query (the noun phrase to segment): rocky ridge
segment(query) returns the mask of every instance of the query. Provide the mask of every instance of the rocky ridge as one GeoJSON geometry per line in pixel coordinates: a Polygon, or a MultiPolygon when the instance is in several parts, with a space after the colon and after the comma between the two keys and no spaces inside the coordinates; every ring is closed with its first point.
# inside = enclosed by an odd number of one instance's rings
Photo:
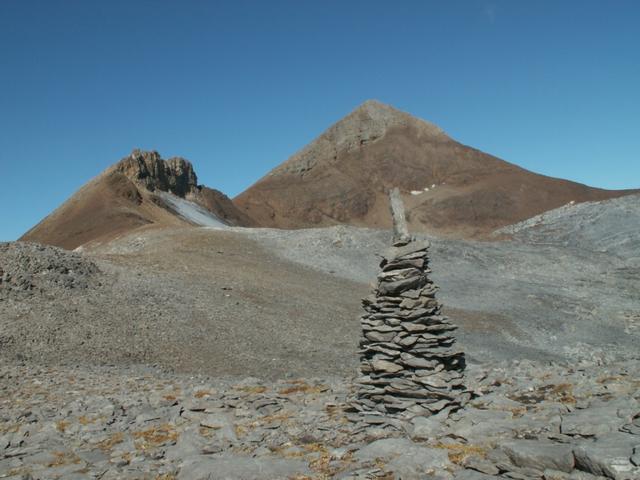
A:
{"type": "Polygon", "coordinates": [[[609,253],[625,260],[631,267],[640,265],[640,195],[630,195],[602,202],[587,202],[579,204],[569,204],[496,231],[496,236],[507,235],[517,242],[538,245],[552,245],[573,248],[600,253],[609,253]]]}
{"type": "Polygon", "coordinates": [[[192,163],[178,156],[164,161],[156,151],[143,151],[135,149],[132,153],[87,183],[62,205],[22,236],[20,240],[52,245],[72,250],[81,246],[86,247],[91,244],[103,244],[131,232],[149,228],[220,224],[247,226],[253,225],[252,220],[234,206],[231,200],[221,192],[199,184],[192,163]]]}

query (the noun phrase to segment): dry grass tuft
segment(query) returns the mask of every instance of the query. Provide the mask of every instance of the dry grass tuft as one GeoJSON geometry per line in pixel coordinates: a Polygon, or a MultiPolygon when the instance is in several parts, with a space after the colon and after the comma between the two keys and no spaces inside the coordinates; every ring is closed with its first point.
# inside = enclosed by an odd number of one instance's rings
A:
{"type": "Polygon", "coordinates": [[[97,447],[104,451],[108,451],[112,449],[116,445],[122,443],[124,440],[124,432],[117,432],[112,434],[106,439],[98,443],[97,447]]]}
{"type": "Polygon", "coordinates": [[[82,425],[84,426],[95,423],[95,422],[100,419],[96,418],[90,418],[83,415],[78,418],[78,422],[82,425]]]}
{"type": "Polygon", "coordinates": [[[437,443],[434,448],[449,450],[448,457],[451,462],[457,465],[462,465],[465,459],[471,456],[478,456],[482,458],[485,458],[488,452],[486,448],[477,445],[455,444],[451,444],[437,443]]]}
{"type": "Polygon", "coordinates": [[[280,421],[285,421],[292,417],[290,412],[281,412],[283,413],[278,413],[261,417],[254,422],[251,423],[256,424],[266,424],[275,422],[280,421]]]}
{"type": "Polygon", "coordinates": [[[20,424],[7,424],[3,426],[0,426],[0,433],[4,434],[5,433],[14,433],[18,432],[20,428],[20,424]]]}
{"type": "Polygon", "coordinates": [[[234,424],[234,429],[235,433],[238,438],[245,436],[248,432],[249,429],[247,425],[238,424],[234,424]]]}
{"type": "Polygon", "coordinates": [[[298,393],[311,394],[317,394],[327,390],[328,387],[323,385],[312,386],[300,381],[289,382],[294,385],[292,386],[278,391],[279,394],[284,395],[294,394],[298,393]]]}
{"type": "Polygon", "coordinates": [[[134,432],[133,436],[136,440],[135,445],[138,450],[147,450],[152,448],[161,446],[169,442],[173,442],[177,441],[179,434],[172,425],[166,424],[151,427],[145,430],[134,432]]]}
{"type": "Polygon", "coordinates": [[[79,464],[81,461],[79,457],[72,453],[65,452],[61,451],[53,452],[54,460],[48,464],[48,467],[55,467],[73,464],[79,464]]]}
{"type": "Polygon", "coordinates": [[[313,471],[322,474],[327,475],[329,478],[335,475],[338,472],[331,468],[331,455],[327,452],[322,452],[317,458],[309,462],[309,468],[313,471]]]}
{"type": "Polygon", "coordinates": [[[273,423],[279,421],[283,422],[291,418],[292,413],[288,412],[284,412],[276,414],[263,416],[253,421],[245,423],[239,423],[234,425],[235,432],[238,437],[243,436],[247,434],[249,430],[265,425],[273,423]]]}
{"type": "Polygon", "coordinates": [[[543,401],[556,401],[567,404],[576,404],[576,399],[573,394],[573,385],[565,383],[555,385],[551,384],[542,386],[531,392],[526,392],[513,395],[507,395],[507,397],[518,402],[529,405],[537,404],[543,401]]]}
{"type": "Polygon", "coordinates": [[[350,451],[338,459],[333,457],[325,446],[319,443],[312,443],[301,446],[303,447],[307,453],[319,453],[319,456],[309,462],[309,468],[313,471],[319,474],[321,479],[331,479],[341,472],[345,471],[353,462],[353,451],[350,451]],[[332,460],[339,460],[340,463],[336,464],[335,461],[332,465],[332,460]]]}
{"type": "Polygon", "coordinates": [[[56,429],[61,432],[64,433],[69,426],[70,425],[68,421],[64,420],[61,420],[56,422],[56,429]]]}
{"type": "Polygon", "coordinates": [[[576,404],[576,399],[573,394],[573,385],[569,384],[560,384],[551,389],[551,393],[556,396],[558,400],[562,403],[569,404],[576,404]]]}
{"type": "Polygon", "coordinates": [[[205,427],[201,426],[200,428],[199,426],[199,434],[202,436],[206,438],[212,437],[217,429],[213,429],[209,427],[205,427]]]}
{"type": "Polygon", "coordinates": [[[602,384],[606,384],[614,382],[618,382],[624,379],[620,376],[602,376],[604,377],[599,377],[596,381],[597,383],[602,384]]]}
{"type": "Polygon", "coordinates": [[[259,394],[263,393],[267,391],[267,387],[263,386],[234,386],[233,388],[236,390],[247,393],[254,394],[259,394]]]}
{"type": "Polygon", "coordinates": [[[338,416],[341,412],[341,410],[340,406],[333,404],[328,404],[326,405],[325,405],[324,409],[327,414],[329,418],[333,419],[338,416]]]}
{"type": "Polygon", "coordinates": [[[374,461],[375,468],[376,467],[384,472],[385,473],[381,476],[377,476],[376,479],[379,480],[395,480],[395,477],[393,473],[386,470],[387,466],[385,462],[380,458],[376,458],[374,461]]]}
{"type": "Polygon", "coordinates": [[[512,414],[514,418],[519,418],[523,416],[528,411],[527,407],[513,407],[515,408],[510,408],[508,409],[512,414]]]}

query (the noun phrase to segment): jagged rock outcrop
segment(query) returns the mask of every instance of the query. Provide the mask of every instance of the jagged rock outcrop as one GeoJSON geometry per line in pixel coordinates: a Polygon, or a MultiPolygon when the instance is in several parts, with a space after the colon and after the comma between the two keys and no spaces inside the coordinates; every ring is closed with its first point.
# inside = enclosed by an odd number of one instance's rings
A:
{"type": "Polygon", "coordinates": [[[187,160],[181,157],[174,157],[164,160],[157,151],[145,151],[135,148],[130,155],[124,158],[107,171],[114,173],[121,173],[136,184],[151,192],[159,191],[166,192],[195,203],[204,208],[229,225],[246,226],[254,225],[252,219],[236,208],[231,199],[220,191],[199,184],[193,165],[187,160]]]}
{"type": "Polygon", "coordinates": [[[136,183],[142,185],[149,191],[159,190],[173,193],[178,196],[183,197],[198,190],[197,177],[191,163],[180,157],[174,157],[164,161],[157,151],[143,151],[135,148],[132,153],[113,166],[112,170],[123,174],[136,183]]]}

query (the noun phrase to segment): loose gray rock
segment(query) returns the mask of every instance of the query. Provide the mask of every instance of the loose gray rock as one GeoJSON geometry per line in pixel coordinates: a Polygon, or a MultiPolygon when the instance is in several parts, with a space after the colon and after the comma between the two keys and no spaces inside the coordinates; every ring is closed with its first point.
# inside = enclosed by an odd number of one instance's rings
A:
{"type": "Polygon", "coordinates": [[[533,440],[518,440],[502,443],[500,446],[515,466],[526,468],[533,468],[539,470],[551,469],[569,473],[574,469],[573,447],[569,445],[563,445],[551,442],[544,442],[533,440]]]}
{"type": "Polygon", "coordinates": [[[258,480],[288,478],[309,473],[309,469],[305,463],[299,460],[288,460],[273,458],[258,458],[224,455],[196,457],[187,459],[182,467],[178,476],[178,480],[208,480],[212,478],[223,480],[235,480],[240,478],[244,480],[258,480]]]}
{"type": "Polygon", "coordinates": [[[631,435],[619,434],[610,434],[599,438],[596,442],[585,443],[574,449],[575,462],[578,469],[597,475],[604,476],[616,480],[634,480],[640,478],[640,467],[638,467],[631,462],[631,458],[633,454],[634,446],[637,442],[636,437],[631,435]]]}

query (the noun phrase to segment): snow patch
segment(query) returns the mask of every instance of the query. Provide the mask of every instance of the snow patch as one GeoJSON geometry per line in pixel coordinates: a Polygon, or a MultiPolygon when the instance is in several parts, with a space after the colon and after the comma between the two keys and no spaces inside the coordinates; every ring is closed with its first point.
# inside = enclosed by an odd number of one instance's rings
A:
{"type": "MultiPolygon", "coordinates": [[[[410,191],[411,195],[419,195],[425,192],[429,192],[430,191],[430,187],[425,187],[421,190],[414,190],[410,191]]],[[[435,188],[436,186],[434,183],[431,187],[431,189],[435,188]]]]}
{"type": "Polygon", "coordinates": [[[205,208],[195,203],[176,196],[170,193],[157,191],[156,195],[160,198],[177,214],[183,218],[199,226],[218,227],[228,227],[227,224],[205,208]]]}

